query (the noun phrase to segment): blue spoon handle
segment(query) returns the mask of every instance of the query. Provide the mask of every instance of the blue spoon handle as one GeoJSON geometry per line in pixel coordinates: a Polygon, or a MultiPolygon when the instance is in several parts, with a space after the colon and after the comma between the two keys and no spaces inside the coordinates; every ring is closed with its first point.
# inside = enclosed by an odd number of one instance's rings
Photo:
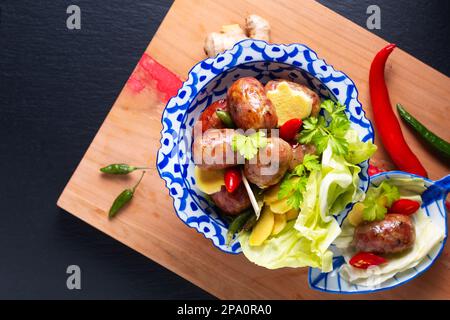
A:
{"type": "Polygon", "coordinates": [[[429,204],[437,199],[446,198],[447,195],[450,191],[450,175],[448,175],[443,178],[434,182],[430,187],[429,186],[422,195],[423,205],[426,205],[425,206],[429,204]]]}

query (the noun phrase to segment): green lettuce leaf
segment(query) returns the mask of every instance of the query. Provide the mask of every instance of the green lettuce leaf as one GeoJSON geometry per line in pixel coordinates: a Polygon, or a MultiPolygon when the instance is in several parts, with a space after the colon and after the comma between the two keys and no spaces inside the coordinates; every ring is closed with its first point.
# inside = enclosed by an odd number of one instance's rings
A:
{"type": "Polygon", "coordinates": [[[348,142],[348,151],[345,155],[345,159],[352,164],[357,164],[362,162],[368,159],[376,152],[377,148],[371,141],[363,142],[360,141],[357,132],[351,129],[346,132],[345,138],[348,142]]]}
{"type": "Polygon", "coordinates": [[[319,255],[312,252],[314,246],[313,242],[302,236],[294,227],[295,221],[290,221],[282,232],[275,236],[271,237],[265,241],[264,245],[255,247],[249,245],[249,239],[250,233],[246,232],[239,235],[239,241],[244,254],[251,261],[258,265],[271,269],[275,269],[285,267],[290,267],[294,268],[310,266],[320,268],[326,267],[328,270],[332,263],[332,252],[328,250],[325,254],[319,255]]]}
{"type": "Polygon", "coordinates": [[[361,170],[359,166],[347,162],[343,156],[339,156],[332,152],[332,148],[327,148],[324,152],[322,158],[322,171],[327,173],[323,178],[321,182],[320,193],[320,197],[319,201],[321,210],[322,217],[325,221],[329,220],[331,215],[338,215],[349,203],[359,201],[364,198],[364,193],[358,188],[359,184],[359,174],[361,170]]]}
{"type": "Polygon", "coordinates": [[[362,200],[364,194],[358,189],[360,168],[346,161],[344,157],[335,153],[331,144],[323,151],[321,167],[312,166],[311,171],[307,180],[300,207],[300,214],[295,222],[289,222],[286,228],[278,235],[269,237],[262,246],[250,246],[248,240],[250,232],[241,233],[239,239],[243,252],[248,259],[256,264],[271,269],[286,267],[300,267],[307,266],[319,268],[324,272],[332,271],[332,253],[329,249],[330,244],[339,236],[341,230],[333,215],[339,214],[350,202],[362,200]]]}
{"type": "Polygon", "coordinates": [[[409,196],[420,195],[424,192],[426,188],[424,182],[424,180],[419,178],[393,178],[389,179],[389,184],[397,187],[400,193],[400,196],[405,197],[409,196]]]}

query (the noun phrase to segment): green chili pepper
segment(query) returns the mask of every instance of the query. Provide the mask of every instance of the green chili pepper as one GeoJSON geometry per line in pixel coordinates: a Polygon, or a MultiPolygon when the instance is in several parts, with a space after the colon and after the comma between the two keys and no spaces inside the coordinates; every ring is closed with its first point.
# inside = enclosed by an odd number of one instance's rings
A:
{"type": "Polygon", "coordinates": [[[401,104],[397,104],[397,109],[401,117],[416,131],[433,147],[448,157],[450,157],[450,143],[446,142],[446,141],[439,137],[428,129],[415,118],[405,110],[401,104]]]}
{"type": "Polygon", "coordinates": [[[235,128],[235,125],[233,121],[229,112],[221,110],[216,110],[216,114],[223,123],[227,128],[235,128]]]}
{"type": "Polygon", "coordinates": [[[114,201],[109,211],[109,218],[113,218],[121,208],[133,198],[135,190],[140,183],[145,173],[145,171],[144,171],[141,176],[140,178],[133,188],[130,188],[126,189],[119,194],[114,201]]]}
{"type": "Polygon", "coordinates": [[[232,238],[235,233],[240,232],[245,224],[254,213],[252,211],[248,210],[238,216],[233,220],[229,226],[227,234],[227,244],[229,244],[232,238]]]}
{"type": "Polygon", "coordinates": [[[138,170],[149,169],[145,167],[138,167],[132,166],[125,164],[112,164],[107,166],[100,169],[101,172],[109,174],[122,175],[124,175],[132,172],[136,170],[138,170]]]}
{"type": "Polygon", "coordinates": [[[242,229],[242,230],[247,232],[248,231],[252,230],[252,229],[256,223],[257,222],[257,218],[255,214],[254,214],[246,221],[242,229]]]}

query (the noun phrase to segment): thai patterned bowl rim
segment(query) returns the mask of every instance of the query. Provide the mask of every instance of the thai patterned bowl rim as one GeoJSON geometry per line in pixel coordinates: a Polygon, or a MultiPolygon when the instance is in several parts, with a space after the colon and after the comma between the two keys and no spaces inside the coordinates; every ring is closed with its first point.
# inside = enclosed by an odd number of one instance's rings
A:
{"type": "MultiPolygon", "coordinates": [[[[171,178],[166,176],[167,171],[159,166],[163,159],[166,155],[162,152],[165,129],[164,122],[168,107],[176,103],[180,98],[180,93],[184,91],[189,85],[190,80],[196,72],[194,70],[200,68],[202,64],[207,64],[211,65],[219,59],[224,59],[223,57],[228,54],[243,55],[244,50],[249,50],[253,44],[260,49],[264,51],[268,48],[270,49],[277,48],[281,50],[294,47],[300,48],[312,58],[311,63],[316,62],[325,66],[331,70],[332,76],[339,75],[339,82],[346,82],[346,87],[353,86],[355,94],[348,97],[348,103],[347,108],[352,102],[360,108],[359,121],[365,125],[368,131],[366,136],[367,140],[374,141],[374,135],[371,121],[366,116],[366,114],[358,98],[359,93],[355,84],[344,72],[336,70],[333,66],[327,63],[324,59],[320,59],[314,50],[303,44],[298,43],[284,44],[270,44],[261,40],[246,39],[237,43],[230,49],[218,54],[213,58],[204,59],[193,66],[188,73],[187,79],[183,83],[177,94],[169,100],[164,109],[161,118],[162,127],[161,132],[160,146],[158,150],[156,161],[156,167],[160,176],[165,182],[166,189],[169,189],[169,194],[172,198],[175,212],[180,219],[189,227],[194,229],[212,242],[214,246],[224,252],[234,254],[239,254],[240,252],[234,252],[224,249],[224,245],[216,245],[214,237],[209,237],[201,230],[199,225],[189,225],[180,215],[176,207],[177,197],[170,193],[170,188],[171,178]],[[262,45],[262,49],[258,47],[262,45]]],[[[245,62],[225,66],[220,73],[226,72],[241,65],[251,63],[262,62],[279,63],[286,64],[301,70],[305,71],[318,80],[330,91],[329,86],[321,80],[325,77],[319,73],[312,69],[306,69],[305,67],[284,62],[278,61],[276,57],[271,57],[266,54],[264,60],[258,59],[245,60],[245,62]]],[[[362,169],[361,173],[367,180],[367,184],[364,188],[364,192],[366,191],[370,182],[370,178],[367,171],[368,165],[368,161],[361,163],[362,169]]],[[[202,83],[197,90],[198,92],[217,77],[212,77],[202,83]]],[[[189,101],[189,105],[196,98],[196,94],[190,96],[189,101]]],[[[352,207],[346,209],[346,214],[352,207]]],[[[354,122],[359,119],[350,120],[354,122]]],[[[204,216],[209,214],[203,212],[204,216]]]]}

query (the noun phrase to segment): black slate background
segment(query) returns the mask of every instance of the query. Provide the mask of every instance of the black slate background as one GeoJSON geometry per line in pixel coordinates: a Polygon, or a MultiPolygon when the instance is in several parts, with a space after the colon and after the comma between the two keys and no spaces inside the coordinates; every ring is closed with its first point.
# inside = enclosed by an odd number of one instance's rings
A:
{"type": "MultiPolygon", "coordinates": [[[[214,298],[207,293],[160,266],[59,209],[55,205],[57,199],[114,101],[170,6],[171,1],[141,0],[126,0],[90,1],[84,0],[32,1],[0,0],[0,166],[2,172],[0,188],[0,298],[48,298],[71,299],[113,298],[138,299],[144,298],[177,299],[214,298]],[[66,7],[71,4],[79,5],[82,12],[82,30],[69,32],[66,27],[66,7]],[[66,267],[72,264],[80,265],[82,272],[82,289],[69,291],[66,287],[66,267]]],[[[319,1],[365,28],[366,9],[369,4],[378,4],[382,11],[382,29],[374,32],[389,41],[396,42],[399,46],[447,75],[450,75],[449,20],[449,1],[356,1],[323,1],[319,1]]]]}

